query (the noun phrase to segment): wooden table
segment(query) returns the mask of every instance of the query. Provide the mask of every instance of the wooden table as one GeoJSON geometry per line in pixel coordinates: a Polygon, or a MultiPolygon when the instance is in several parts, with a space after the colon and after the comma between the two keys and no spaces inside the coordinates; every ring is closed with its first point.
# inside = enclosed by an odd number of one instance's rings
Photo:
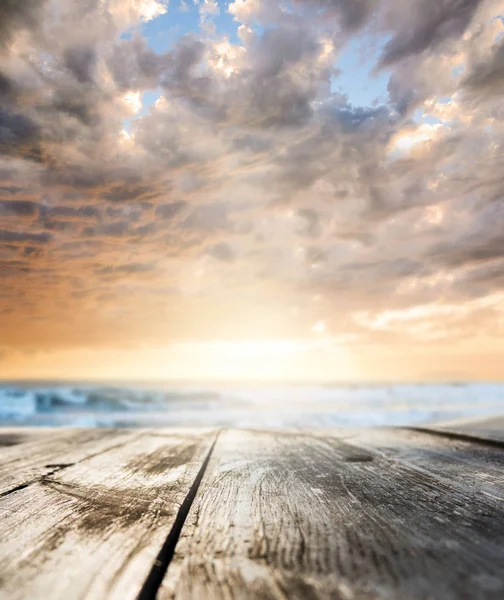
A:
{"type": "Polygon", "coordinates": [[[504,425],[503,420],[434,430],[392,429],[295,431],[179,429],[136,430],[116,429],[0,429],[0,599],[95,599],[264,599],[399,600],[504,599],[504,425]]]}

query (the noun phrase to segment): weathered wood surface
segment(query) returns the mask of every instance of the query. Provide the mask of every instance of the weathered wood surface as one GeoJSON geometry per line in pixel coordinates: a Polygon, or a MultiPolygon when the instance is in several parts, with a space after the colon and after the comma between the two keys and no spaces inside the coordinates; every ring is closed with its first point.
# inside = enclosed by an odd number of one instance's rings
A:
{"type": "Polygon", "coordinates": [[[484,418],[470,419],[432,426],[423,429],[434,432],[438,432],[455,436],[462,437],[471,438],[475,440],[502,443],[504,444],[504,416],[497,416],[493,417],[488,417],[484,418]]]}
{"type": "Polygon", "coordinates": [[[504,595],[504,448],[467,438],[413,429],[379,429],[300,432],[180,430],[57,430],[48,435],[18,437],[16,444],[0,448],[0,556],[0,598],[19,600],[85,599],[166,600],[234,599],[409,600],[502,599],[504,595]]]}
{"type": "MultiPolygon", "coordinates": [[[[213,432],[115,432],[95,430],[86,432],[74,432],[76,447],[58,457],[58,461],[71,461],[52,466],[50,472],[39,471],[38,478],[22,488],[10,492],[0,499],[0,597],[7,599],[89,599],[112,598],[123,600],[136,598],[173,524],[178,512],[216,436],[213,432]],[[95,436],[93,451],[86,436],[95,436]]],[[[43,450],[33,453],[37,458],[30,463],[28,455],[23,461],[43,467],[40,457],[54,456],[45,439],[39,442],[43,450]]],[[[63,436],[55,441],[56,447],[67,448],[67,438],[63,436]]],[[[9,454],[9,465],[14,468],[14,459],[9,454]]]]}
{"type": "Polygon", "coordinates": [[[14,489],[23,487],[57,470],[114,447],[121,447],[140,434],[124,429],[61,429],[45,435],[34,435],[33,440],[29,438],[23,443],[2,447],[0,466],[0,497],[9,493],[14,489]]]}
{"type": "Polygon", "coordinates": [[[12,446],[43,438],[49,436],[53,436],[58,433],[58,428],[50,427],[0,427],[0,448],[12,446]]]}
{"type": "Polygon", "coordinates": [[[375,428],[349,433],[342,438],[348,443],[378,455],[382,459],[400,463],[420,472],[441,483],[449,484],[463,492],[470,489],[472,495],[481,494],[504,500],[504,474],[503,469],[504,449],[474,442],[470,439],[460,439],[438,434],[432,435],[430,431],[422,430],[375,428]]]}
{"type": "Polygon", "coordinates": [[[504,456],[499,449],[485,449],[474,457],[470,445],[412,432],[387,431],[356,434],[343,440],[325,435],[227,431],[221,434],[158,596],[159,600],[178,599],[322,599],[361,600],[379,599],[409,600],[502,599],[504,595],[504,524],[502,499],[504,456]],[[485,493],[481,477],[489,464],[492,471],[492,485],[497,494],[485,493]]]}

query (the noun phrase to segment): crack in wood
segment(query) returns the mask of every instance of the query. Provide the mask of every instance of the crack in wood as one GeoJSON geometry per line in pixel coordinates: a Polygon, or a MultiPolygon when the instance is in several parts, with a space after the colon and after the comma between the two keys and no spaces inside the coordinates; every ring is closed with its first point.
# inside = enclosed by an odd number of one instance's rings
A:
{"type": "Polygon", "coordinates": [[[189,512],[193,503],[219,437],[220,431],[211,446],[199,471],[188,493],[178,511],[175,520],[161,549],[154,562],[136,600],[155,600],[159,589],[175,553],[175,549],[189,512]]]}
{"type": "Polygon", "coordinates": [[[40,476],[29,481],[14,487],[1,493],[0,494],[0,498],[2,498],[16,492],[24,489],[35,483],[43,482],[47,478],[49,478],[56,473],[60,471],[75,465],[77,463],[64,463],[66,464],[52,465],[46,465],[46,467],[52,467],[52,469],[46,473],[40,476]]]}
{"type": "Polygon", "coordinates": [[[26,483],[21,484],[14,487],[1,493],[0,494],[0,498],[2,498],[18,491],[22,490],[26,488],[30,485],[36,481],[34,480],[35,481],[30,481],[26,483]]]}
{"type": "Polygon", "coordinates": [[[118,448],[131,442],[132,439],[136,439],[145,435],[145,431],[139,434],[134,435],[130,438],[103,450],[88,455],[80,460],[70,463],[64,463],[46,464],[44,468],[49,468],[50,470],[26,482],[24,482],[10,489],[0,493],[0,499],[11,494],[24,489],[36,483],[42,483],[50,479],[51,476],[65,469],[86,461],[99,455],[118,448]]]}

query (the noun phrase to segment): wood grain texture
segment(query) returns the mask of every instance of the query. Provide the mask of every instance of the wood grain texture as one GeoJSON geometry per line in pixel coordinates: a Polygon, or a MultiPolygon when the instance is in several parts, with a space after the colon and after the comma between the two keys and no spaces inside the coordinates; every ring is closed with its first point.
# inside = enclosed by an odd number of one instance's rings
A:
{"type": "Polygon", "coordinates": [[[59,469],[0,499],[0,598],[12,600],[23,599],[111,599],[126,600],[136,598],[168,534],[177,514],[215,438],[214,432],[162,431],[153,433],[143,432],[128,435],[118,444],[105,448],[100,437],[96,439],[97,451],[65,468],[59,469]]]}
{"type": "Polygon", "coordinates": [[[0,427],[0,453],[3,447],[4,448],[44,438],[44,437],[53,436],[58,433],[58,429],[53,427],[0,427]]]}
{"type": "Polygon", "coordinates": [[[461,436],[477,440],[501,443],[504,447],[504,416],[498,415],[493,417],[469,419],[450,423],[446,423],[425,427],[425,430],[461,436]]]}
{"type": "Polygon", "coordinates": [[[158,600],[243,599],[434,600],[501,600],[504,596],[504,522],[501,492],[504,458],[498,449],[485,449],[473,455],[471,445],[409,432],[383,431],[377,436],[356,433],[344,440],[320,434],[227,431],[221,434],[159,594],[158,600]],[[480,475],[490,466],[494,494],[486,493],[480,475]]]}
{"type": "MultiPolygon", "coordinates": [[[[477,443],[467,439],[455,439],[441,435],[433,435],[425,430],[394,429],[377,427],[372,429],[358,430],[344,434],[336,431],[336,436],[341,435],[347,443],[358,446],[389,461],[401,463],[411,469],[421,472],[442,484],[448,484],[474,499],[484,495],[504,501],[504,453],[500,448],[477,443]]],[[[320,431],[312,434],[324,438],[328,435],[320,431]]]]}
{"type": "Polygon", "coordinates": [[[23,443],[0,448],[0,496],[8,494],[12,491],[25,486],[63,467],[69,466],[95,454],[111,448],[121,446],[140,434],[124,429],[65,429],[54,430],[48,435],[44,435],[27,440],[23,443]]]}

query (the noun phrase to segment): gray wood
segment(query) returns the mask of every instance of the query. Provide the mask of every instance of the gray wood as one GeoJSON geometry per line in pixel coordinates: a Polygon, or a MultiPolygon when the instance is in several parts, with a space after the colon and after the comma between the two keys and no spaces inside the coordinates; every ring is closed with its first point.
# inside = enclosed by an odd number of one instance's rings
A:
{"type": "Polygon", "coordinates": [[[58,432],[57,428],[51,427],[0,427],[0,454],[3,448],[12,446],[43,438],[48,436],[52,436],[58,432]]]}
{"type": "MultiPolygon", "coordinates": [[[[344,434],[336,431],[336,435],[348,443],[378,455],[378,457],[403,464],[409,468],[426,475],[442,484],[447,484],[472,498],[476,495],[483,494],[504,501],[504,453],[501,448],[478,443],[469,438],[458,439],[425,430],[377,427],[372,429],[357,430],[344,434]]],[[[312,433],[324,439],[328,433],[320,432],[312,433]]]]}
{"type": "Polygon", "coordinates": [[[504,456],[498,448],[477,448],[473,454],[473,445],[419,432],[383,430],[377,432],[348,434],[347,440],[319,434],[226,431],[220,436],[158,596],[159,600],[240,599],[319,599],[358,600],[384,599],[407,600],[503,599],[504,595],[504,525],[502,500],[504,456]],[[484,486],[484,473],[490,468],[492,494],[484,486]]]}
{"type": "MultiPolygon", "coordinates": [[[[116,437],[122,442],[105,448],[102,441],[109,436],[96,437],[96,451],[79,460],[73,455],[74,464],[42,476],[23,488],[12,492],[0,499],[0,598],[12,600],[23,599],[111,599],[126,600],[136,598],[171,528],[179,510],[217,434],[208,431],[158,430],[154,433],[143,431],[116,437]]],[[[63,444],[64,437],[57,442],[63,444]]]]}
{"type": "Polygon", "coordinates": [[[479,418],[456,421],[457,422],[444,423],[426,427],[423,429],[437,432],[471,438],[477,440],[502,443],[504,446],[504,416],[500,415],[491,417],[479,418]]]}
{"type": "Polygon", "coordinates": [[[57,470],[67,467],[88,457],[114,447],[119,447],[138,435],[139,431],[133,432],[126,429],[79,429],[65,428],[50,431],[47,435],[32,436],[26,431],[27,438],[23,443],[0,447],[0,496],[6,495],[19,488],[27,485],[57,470]]]}

